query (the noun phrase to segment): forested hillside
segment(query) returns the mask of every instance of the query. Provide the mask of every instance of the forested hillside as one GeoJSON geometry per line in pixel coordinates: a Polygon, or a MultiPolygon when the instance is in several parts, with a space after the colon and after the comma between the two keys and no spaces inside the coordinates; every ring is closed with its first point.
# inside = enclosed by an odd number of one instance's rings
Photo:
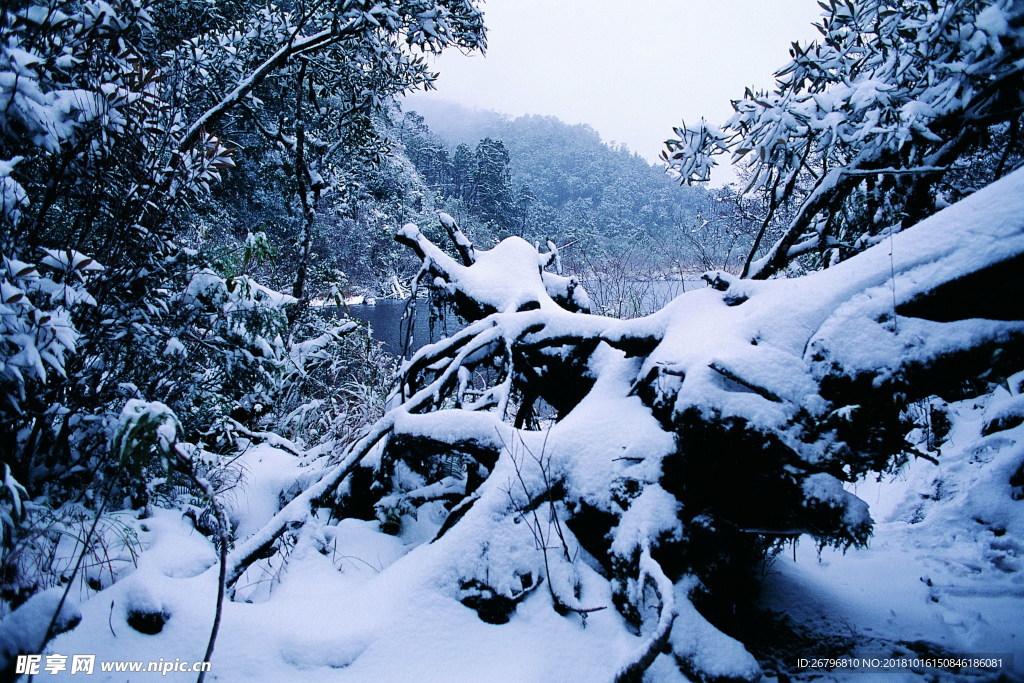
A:
{"type": "Polygon", "coordinates": [[[662,154],[670,179],[639,158],[550,117],[455,116],[432,122],[399,106],[400,95],[435,84],[426,57],[445,49],[485,50],[485,17],[475,0],[208,3],[204,0],[12,0],[0,12],[0,678],[216,680],[786,681],[855,680],[867,673],[936,681],[1019,680],[1024,654],[1024,120],[1024,3],[1014,0],[825,0],[816,43],[794,46],[771,91],[743,93],[725,123],[680,123],[662,154]],[[328,316],[314,304],[356,291],[408,293],[459,315],[445,337],[394,360],[343,312],[328,316]],[[705,285],[658,301],[636,293],[645,282],[702,271],[705,285]],[[742,188],[699,190],[723,155],[738,163],[742,188]]]}
{"type": "Polygon", "coordinates": [[[737,270],[755,235],[741,220],[744,200],[733,191],[681,186],[664,171],[622,148],[607,146],[593,129],[539,116],[512,119],[493,113],[471,113],[456,106],[447,114],[458,118],[474,138],[466,142],[449,142],[450,136],[434,131],[414,109],[415,98],[384,106],[363,123],[375,146],[354,159],[329,158],[332,175],[306,210],[296,205],[297,187],[281,143],[263,130],[238,130],[234,137],[241,145],[233,159],[238,171],[216,185],[190,218],[203,229],[203,241],[230,251],[251,231],[264,236],[275,258],[259,268],[270,284],[282,288],[291,287],[297,264],[306,263],[314,289],[305,293],[322,298],[330,294],[332,286],[348,292],[391,294],[395,280],[407,285],[418,265],[393,241],[394,230],[408,221],[430,224],[439,210],[454,216],[481,244],[493,244],[510,235],[566,247],[562,255],[566,265],[596,282],[610,272],[627,271],[637,278],[679,278],[713,268],[737,270]]]}
{"type": "MultiPolygon", "coordinates": [[[[408,116],[402,128],[410,157],[434,185],[445,181],[446,166],[452,165],[455,179],[465,172],[457,167],[471,158],[482,140],[489,140],[492,147],[500,142],[508,154],[509,197],[512,214],[505,227],[527,238],[562,235],[566,242],[582,239],[590,250],[616,251],[642,242],[679,243],[679,231],[696,227],[696,214],[707,211],[707,194],[703,188],[680,187],[659,167],[654,166],[624,148],[606,145],[595,130],[585,125],[568,125],[553,117],[539,116],[509,117],[414,97],[404,101],[404,106],[423,116],[423,123],[408,116]]],[[[448,211],[458,219],[466,212],[448,211]]]]}
{"type": "Polygon", "coordinates": [[[653,165],[623,147],[607,144],[587,125],[570,125],[549,116],[512,117],[411,96],[401,103],[409,110],[399,119],[395,129],[405,153],[429,189],[433,206],[453,216],[480,245],[491,245],[512,234],[542,245],[551,240],[559,249],[564,267],[580,276],[600,308],[624,315],[652,310],[631,299],[643,296],[635,283],[647,280],[684,280],[714,269],[738,272],[755,239],[758,216],[765,211],[759,199],[741,196],[735,188],[708,189],[680,184],[666,173],[664,165],[653,165]],[[422,107],[426,117],[413,108],[422,107]]]}

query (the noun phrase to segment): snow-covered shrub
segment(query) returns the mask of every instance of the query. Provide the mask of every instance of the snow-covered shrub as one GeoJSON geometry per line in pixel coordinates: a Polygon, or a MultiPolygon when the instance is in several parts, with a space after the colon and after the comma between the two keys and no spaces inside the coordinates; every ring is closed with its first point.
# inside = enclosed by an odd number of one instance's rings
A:
{"type": "MultiPolygon", "coordinates": [[[[73,250],[62,251],[46,249],[38,266],[2,255],[3,270],[0,274],[0,424],[7,436],[0,447],[0,455],[3,459],[4,482],[0,502],[0,560],[5,567],[18,566],[18,559],[9,554],[22,539],[21,524],[25,520],[27,492],[21,481],[31,484],[34,478],[30,464],[18,456],[40,435],[26,429],[35,422],[58,419],[68,411],[60,405],[48,404],[42,396],[53,396],[69,375],[66,366],[69,357],[75,350],[80,336],[72,320],[73,310],[82,305],[95,305],[95,301],[85,288],[87,274],[103,269],[95,261],[73,250]]],[[[29,528],[38,521],[37,515],[29,513],[29,528]]]]}
{"type": "Polygon", "coordinates": [[[27,494],[24,488],[13,476],[6,462],[3,466],[3,485],[0,491],[0,560],[10,547],[15,530],[15,523],[24,515],[24,507],[23,500],[27,494]]]}
{"type": "MultiPolygon", "coordinates": [[[[298,185],[288,187],[300,205],[346,183],[354,169],[382,150],[369,136],[368,123],[394,93],[433,79],[421,55],[454,44],[469,47],[483,45],[481,14],[472,3],[459,0],[372,5],[350,0],[297,15],[289,5],[242,3],[229,9],[203,2],[150,3],[144,0],[15,0],[0,9],[0,406],[0,457],[10,473],[0,507],[7,549],[46,537],[61,505],[75,499],[104,518],[126,506],[145,506],[153,493],[171,498],[152,481],[163,477],[171,492],[184,476],[213,499],[218,456],[254,439],[283,399],[297,406],[311,401],[291,386],[329,345],[327,340],[306,342],[293,327],[296,305],[307,299],[312,222],[298,241],[299,258],[290,263],[294,299],[264,286],[254,277],[256,256],[270,252],[266,241],[248,240],[230,271],[199,235],[183,234],[195,226],[191,213],[235,165],[235,150],[223,134],[245,119],[281,149],[298,185]],[[178,458],[173,477],[143,442],[134,450],[121,410],[158,402],[166,407],[164,425],[175,423],[174,449],[163,460],[178,458]],[[262,131],[259,124],[293,120],[295,96],[316,89],[296,130],[262,131]],[[16,514],[23,497],[39,502],[38,516],[16,514]],[[326,86],[340,82],[353,97],[333,97],[326,86]],[[339,157],[360,160],[333,175],[339,157]],[[361,125],[337,125],[345,110],[361,125]],[[263,109],[273,110],[267,121],[255,120],[263,109]]],[[[53,567],[4,555],[0,596],[11,605],[53,581],[53,567]]],[[[96,539],[87,534],[81,556],[96,539]]]]}
{"type": "Polygon", "coordinates": [[[25,402],[52,378],[66,378],[66,357],[75,351],[79,336],[71,318],[71,310],[81,304],[95,305],[95,301],[83,286],[84,274],[103,269],[91,259],[71,250],[65,252],[46,250],[42,267],[2,255],[3,269],[0,281],[0,403],[0,419],[7,424],[13,423],[25,412],[25,402]],[[40,267],[48,274],[40,273],[40,267]]]}
{"type": "Polygon", "coordinates": [[[284,365],[281,382],[282,390],[267,418],[267,427],[297,443],[310,445],[330,440],[340,443],[348,443],[364,428],[380,417],[396,373],[396,360],[384,351],[381,343],[372,339],[367,330],[350,321],[336,321],[318,315],[307,317],[300,328],[303,341],[290,346],[284,365]]]}
{"type": "Polygon", "coordinates": [[[174,455],[172,449],[178,440],[181,426],[176,416],[167,406],[159,402],[146,402],[136,399],[131,399],[124,406],[113,432],[111,448],[119,460],[120,464],[130,470],[138,472],[146,461],[157,455],[166,470],[171,470],[174,455]]]}
{"type": "Polygon", "coordinates": [[[137,520],[130,513],[110,511],[98,516],[96,510],[81,502],[68,502],[56,509],[34,501],[25,501],[24,515],[20,520],[9,552],[4,559],[4,568],[10,578],[3,587],[4,615],[38,591],[52,588],[67,589],[71,600],[86,596],[89,592],[107,587],[135,570],[142,545],[138,536],[137,520]]]}

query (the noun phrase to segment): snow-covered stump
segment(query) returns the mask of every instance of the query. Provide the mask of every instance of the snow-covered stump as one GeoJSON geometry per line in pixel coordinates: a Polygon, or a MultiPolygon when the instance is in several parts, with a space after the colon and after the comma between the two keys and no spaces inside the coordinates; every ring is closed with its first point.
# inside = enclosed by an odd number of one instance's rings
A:
{"type": "MultiPolygon", "coordinates": [[[[822,544],[843,547],[866,544],[873,527],[866,504],[843,486],[871,471],[897,467],[910,454],[904,410],[910,402],[959,389],[965,378],[1006,378],[1024,367],[1024,326],[1016,310],[986,304],[993,279],[1024,259],[1024,172],[1018,172],[886,242],[830,269],[800,279],[753,282],[712,274],[716,287],[686,293],[650,317],[623,321],[585,313],[586,294],[571,281],[545,272],[554,259],[514,237],[487,251],[473,247],[454,225],[446,225],[460,252],[461,263],[431,243],[412,225],[398,235],[424,259],[423,275],[471,321],[453,337],[423,348],[407,361],[390,409],[364,440],[351,448],[325,479],[294,500],[257,536],[264,546],[352,473],[361,483],[341,488],[340,514],[374,511],[393,532],[415,516],[444,520],[416,550],[432,583],[491,623],[508,623],[531,595],[547,594],[553,611],[584,626],[591,615],[615,612],[622,632],[635,638],[635,646],[609,677],[634,680],[667,648],[680,671],[699,680],[752,680],[760,676],[758,664],[735,638],[729,616],[738,603],[753,598],[755,565],[773,548],[806,532],[822,544]],[[558,416],[540,423],[524,417],[541,398],[556,406],[558,416]]],[[[244,565],[246,552],[236,549],[234,563],[244,565]]]]}

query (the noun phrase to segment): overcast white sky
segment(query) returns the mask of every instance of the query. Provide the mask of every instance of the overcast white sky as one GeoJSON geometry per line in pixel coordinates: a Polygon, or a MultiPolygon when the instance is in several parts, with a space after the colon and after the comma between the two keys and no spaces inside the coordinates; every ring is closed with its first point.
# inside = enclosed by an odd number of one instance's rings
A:
{"type": "Polygon", "coordinates": [[[732,113],[728,102],[742,95],[745,86],[769,87],[775,70],[786,63],[791,41],[808,41],[818,36],[812,25],[822,13],[815,0],[523,0],[485,0],[483,7],[489,31],[487,56],[447,52],[434,63],[441,74],[437,90],[428,97],[516,115],[535,114],[553,115],[569,123],[589,123],[608,142],[620,142],[654,162],[679,120],[696,122],[701,116],[720,124],[732,113]]]}

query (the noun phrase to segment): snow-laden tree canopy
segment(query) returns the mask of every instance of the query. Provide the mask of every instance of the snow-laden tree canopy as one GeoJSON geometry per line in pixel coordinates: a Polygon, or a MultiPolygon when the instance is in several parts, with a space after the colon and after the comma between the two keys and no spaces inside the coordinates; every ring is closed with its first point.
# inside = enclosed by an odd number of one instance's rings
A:
{"type": "Polygon", "coordinates": [[[777,72],[774,91],[747,92],[733,103],[735,114],[720,127],[704,122],[674,129],[679,139],[669,140],[663,158],[683,181],[707,181],[716,156],[729,155],[749,169],[747,190],[765,193],[768,217],[742,274],[758,279],[773,276],[802,254],[819,253],[823,263],[836,262],[875,243],[894,223],[907,228],[949,202],[1007,173],[1022,162],[1021,116],[1024,111],[1024,6],[1015,0],[957,0],[952,2],[867,0],[828,0],[820,27],[821,38],[808,46],[792,45],[792,61],[777,72]],[[762,251],[760,244],[778,209],[790,200],[797,206],[762,251]]]}
{"type": "MultiPolygon", "coordinates": [[[[311,256],[308,230],[293,274],[296,297],[282,295],[255,281],[253,269],[274,251],[256,225],[233,226],[238,239],[225,254],[205,239],[205,227],[189,235],[211,187],[236,167],[237,129],[276,125],[267,135],[290,157],[302,204],[352,180],[337,177],[367,169],[381,145],[371,136],[371,119],[387,109],[394,94],[433,83],[425,56],[452,46],[481,50],[485,43],[481,11],[469,0],[414,0],[311,2],[207,2],[203,0],[14,0],[0,4],[0,458],[5,483],[0,490],[0,614],[53,585],[80,582],[79,564],[63,567],[61,542],[79,520],[148,505],[153,496],[210,469],[216,453],[231,450],[271,411],[281,410],[280,424],[296,413],[313,412],[332,429],[344,422],[330,401],[309,394],[310,369],[339,362],[340,336],[355,329],[355,323],[295,325],[296,303],[309,297],[304,284],[311,256]],[[158,404],[177,428],[171,441],[150,428],[155,418],[132,423],[152,439],[136,449],[118,434],[130,406],[158,404]]],[[[80,559],[97,549],[95,527],[81,529],[81,546],[68,551],[80,559]]],[[[31,647],[37,650],[53,635],[54,620],[31,647]]],[[[198,498],[209,498],[212,487],[197,486],[198,498]]]]}

